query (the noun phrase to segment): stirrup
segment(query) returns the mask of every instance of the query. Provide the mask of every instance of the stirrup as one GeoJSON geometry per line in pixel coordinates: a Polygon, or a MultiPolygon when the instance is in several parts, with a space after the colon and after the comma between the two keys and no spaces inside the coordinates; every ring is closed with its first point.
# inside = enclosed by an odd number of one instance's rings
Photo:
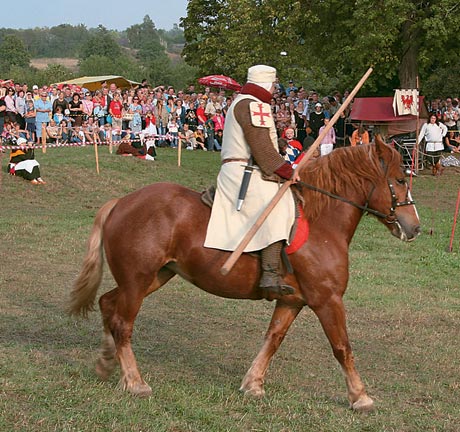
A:
{"type": "Polygon", "coordinates": [[[287,295],[291,295],[295,293],[295,289],[291,286],[286,284],[282,284],[278,285],[275,285],[271,286],[259,287],[263,290],[270,293],[276,294],[282,296],[287,295]]]}

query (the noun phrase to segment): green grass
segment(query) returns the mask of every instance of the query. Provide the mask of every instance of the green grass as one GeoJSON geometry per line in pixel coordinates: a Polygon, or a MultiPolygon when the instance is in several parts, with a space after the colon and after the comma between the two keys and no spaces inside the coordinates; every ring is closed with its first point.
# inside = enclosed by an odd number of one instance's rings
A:
{"type": "MultiPolygon", "coordinates": [[[[458,173],[452,168],[440,179],[423,174],[414,180],[414,194],[425,232],[415,243],[405,244],[394,238],[372,217],[364,217],[351,246],[351,278],[345,298],[350,336],[358,369],[378,409],[366,416],[349,411],[343,377],[317,320],[309,309],[302,311],[275,357],[267,375],[265,399],[249,399],[238,392],[240,382],[261,345],[273,308],[273,303],[226,300],[208,295],[176,277],[163,289],[146,299],[136,322],[133,344],[141,372],[154,391],[149,399],[136,399],[117,388],[118,373],[102,384],[94,373],[101,333],[100,315],[92,312],[88,320],[73,320],[64,313],[72,283],[78,273],[95,212],[106,200],[123,195],[152,182],[174,181],[200,191],[214,182],[220,165],[218,153],[183,152],[182,166],[178,168],[175,151],[160,148],[157,162],[150,162],[108,154],[107,148],[99,149],[101,175],[96,175],[93,148],[49,149],[47,153],[36,152],[47,186],[35,186],[5,174],[6,154],[2,162],[0,218],[0,317],[0,431],[153,431],[157,432],[210,431],[291,431],[457,431],[460,423],[458,334],[460,325],[459,234],[455,240],[453,253],[447,253],[458,186],[458,173]]],[[[110,274],[106,270],[100,293],[114,287],[110,274]]]]}

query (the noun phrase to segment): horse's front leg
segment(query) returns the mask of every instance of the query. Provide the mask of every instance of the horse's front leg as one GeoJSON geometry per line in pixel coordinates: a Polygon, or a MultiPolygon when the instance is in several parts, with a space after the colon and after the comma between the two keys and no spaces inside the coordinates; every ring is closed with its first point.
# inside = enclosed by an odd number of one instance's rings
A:
{"type": "Polygon", "coordinates": [[[245,376],[239,389],[249,395],[260,397],[265,394],[264,385],[264,379],[271,359],[279,347],[285,336],[290,326],[299,313],[303,306],[296,306],[288,305],[278,300],[262,347],[245,376]]]}
{"type": "Polygon", "coordinates": [[[368,411],[372,410],[374,406],[374,402],[366,393],[364,386],[358,373],[355,368],[354,359],[349,340],[346,328],[346,322],[345,311],[342,299],[339,295],[332,295],[329,300],[318,307],[311,307],[319,319],[332,348],[335,357],[340,364],[344,373],[348,390],[348,398],[352,409],[359,411],[368,411]]]}

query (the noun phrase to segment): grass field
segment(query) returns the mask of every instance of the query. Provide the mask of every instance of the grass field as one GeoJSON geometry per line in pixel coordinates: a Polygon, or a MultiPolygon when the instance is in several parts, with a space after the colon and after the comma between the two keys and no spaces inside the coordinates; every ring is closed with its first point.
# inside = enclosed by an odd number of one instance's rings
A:
{"type": "MultiPolygon", "coordinates": [[[[366,415],[349,411],[343,377],[317,320],[311,311],[305,309],[294,323],[267,374],[265,399],[245,398],[238,390],[242,378],[260,348],[273,308],[273,303],[226,300],[208,295],[176,277],[166,287],[145,300],[135,326],[133,345],[142,374],[153,389],[153,397],[139,400],[117,389],[118,372],[107,382],[100,382],[93,371],[102,330],[99,313],[92,313],[88,320],[73,320],[64,313],[70,288],[79,270],[94,215],[101,204],[155,181],[174,181],[200,190],[213,183],[219,168],[219,153],[185,152],[179,169],[173,149],[159,149],[158,161],[152,162],[110,155],[105,147],[99,150],[101,174],[95,174],[94,151],[89,147],[53,149],[35,154],[48,185],[38,187],[5,174],[7,154],[3,155],[0,183],[0,431],[116,431],[193,432],[250,431],[290,432],[317,431],[458,431],[460,423],[460,349],[459,231],[452,253],[447,253],[460,176],[454,167],[438,179],[422,173],[414,182],[413,194],[422,220],[423,234],[411,245],[396,240],[373,217],[364,217],[351,246],[351,278],[345,298],[350,336],[359,372],[376,404],[376,411],[366,415]]],[[[106,270],[100,294],[114,287],[110,274],[106,270]]]]}

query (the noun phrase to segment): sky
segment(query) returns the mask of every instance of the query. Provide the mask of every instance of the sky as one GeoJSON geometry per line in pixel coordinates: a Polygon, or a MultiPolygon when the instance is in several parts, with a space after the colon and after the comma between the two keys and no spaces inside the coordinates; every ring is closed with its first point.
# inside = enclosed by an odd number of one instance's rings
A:
{"type": "Polygon", "coordinates": [[[74,25],[83,24],[88,28],[94,28],[101,24],[108,29],[119,30],[124,30],[132,25],[142,23],[144,16],[149,15],[157,29],[171,30],[175,23],[179,24],[180,18],[186,16],[187,0],[108,0],[104,1],[86,0],[79,0],[72,2],[60,0],[21,0],[19,8],[22,13],[9,13],[5,15],[0,27],[19,29],[25,29],[39,27],[51,27],[62,24],[69,24],[74,25]]]}

